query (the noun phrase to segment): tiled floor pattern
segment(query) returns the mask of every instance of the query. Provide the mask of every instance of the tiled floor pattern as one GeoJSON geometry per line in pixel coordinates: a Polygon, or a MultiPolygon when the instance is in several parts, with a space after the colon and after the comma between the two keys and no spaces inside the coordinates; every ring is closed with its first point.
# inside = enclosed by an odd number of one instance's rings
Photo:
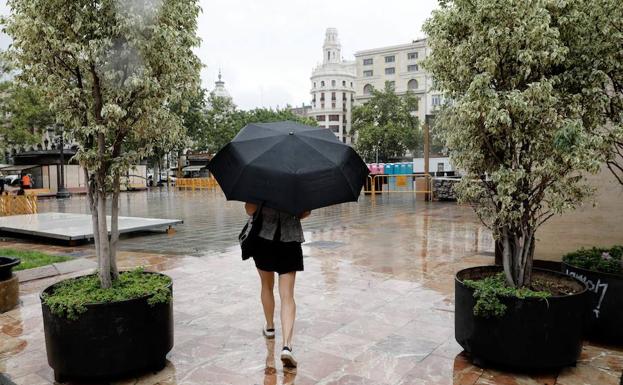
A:
{"type": "MultiPolygon", "coordinates": [[[[201,258],[152,252],[120,252],[119,263],[124,268],[142,265],[152,270],[165,272],[174,278],[175,346],[164,371],[113,383],[128,385],[235,385],[240,384],[407,385],[482,384],[553,385],[617,385],[623,367],[623,350],[586,344],[580,361],[576,367],[563,369],[560,373],[521,374],[478,368],[471,364],[453,339],[453,273],[462,268],[491,262],[492,237],[466,212],[456,206],[415,204],[410,210],[396,210],[390,215],[377,213],[375,220],[352,221],[353,217],[339,218],[324,227],[320,226],[307,233],[308,243],[304,246],[305,270],[296,277],[297,320],[295,328],[294,351],[300,363],[297,373],[284,373],[278,358],[280,343],[279,326],[276,345],[263,339],[261,331],[263,317],[259,297],[259,282],[251,261],[241,262],[236,247],[204,254],[201,258]]],[[[46,361],[38,291],[61,277],[27,282],[21,286],[21,307],[0,316],[0,370],[18,385],[48,385],[53,383],[53,374],[46,361]]],[[[90,247],[71,249],[3,241],[0,247],[21,247],[89,255],[90,247]]],[[[354,210],[375,214],[374,207],[354,210]]],[[[178,234],[165,238],[174,243],[178,234]]]]}

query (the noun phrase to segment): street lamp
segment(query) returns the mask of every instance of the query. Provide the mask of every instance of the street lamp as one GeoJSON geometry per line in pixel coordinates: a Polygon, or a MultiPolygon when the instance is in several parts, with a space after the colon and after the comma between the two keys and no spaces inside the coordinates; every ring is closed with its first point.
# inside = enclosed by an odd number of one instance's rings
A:
{"type": "Polygon", "coordinates": [[[58,180],[58,187],[56,195],[56,199],[62,199],[69,198],[71,195],[69,191],[65,189],[65,185],[64,164],[65,166],[64,157],[64,128],[61,124],[59,127],[60,135],[56,138],[58,142],[60,153],[60,173],[57,174],[58,180]]]}

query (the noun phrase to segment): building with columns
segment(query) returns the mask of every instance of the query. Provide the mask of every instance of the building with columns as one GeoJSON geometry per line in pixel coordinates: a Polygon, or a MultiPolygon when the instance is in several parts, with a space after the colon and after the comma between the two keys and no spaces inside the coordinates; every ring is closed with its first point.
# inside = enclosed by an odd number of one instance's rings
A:
{"type": "Polygon", "coordinates": [[[443,101],[441,92],[434,90],[431,76],[421,66],[421,62],[431,52],[426,39],[415,40],[410,43],[359,51],[355,53],[355,61],[344,61],[341,56],[341,47],[336,28],[327,28],[323,48],[323,62],[313,70],[311,78],[311,110],[307,115],[315,118],[320,126],[331,129],[339,139],[346,143],[351,143],[351,115],[353,106],[365,104],[371,97],[372,89],[382,90],[388,81],[398,95],[403,95],[408,91],[412,92],[419,100],[417,111],[414,111],[422,124],[433,117],[436,109],[440,107],[443,101]]]}
{"type": "Polygon", "coordinates": [[[343,61],[341,54],[341,46],[336,28],[327,28],[323,48],[323,62],[312,71],[311,82],[312,86],[311,91],[312,100],[309,115],[315,118],[320,126],[332,130],[339,140],[345,143],[350,143],[351,125],[351,113],[353,104],[355,100],[355,87],[356,69],[354,61],[343,61]]]}

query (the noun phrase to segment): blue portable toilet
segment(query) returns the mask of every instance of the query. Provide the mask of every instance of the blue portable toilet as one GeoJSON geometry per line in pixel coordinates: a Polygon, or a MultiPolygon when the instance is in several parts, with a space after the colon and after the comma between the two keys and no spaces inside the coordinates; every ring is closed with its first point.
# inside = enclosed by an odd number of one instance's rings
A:
{"type": "Polygon", "coordinates": [[[394,174],[393,173],[393,164],[389,163],[388,163],[384,165],[384,173],[388,175],[394,174]]]}
{"type": "Polygon", "coordinates": [[[414,167],[413,166],[413,162],[410,162],[406,163],[406,173],[409,174],[413,174],[414,167]]]}

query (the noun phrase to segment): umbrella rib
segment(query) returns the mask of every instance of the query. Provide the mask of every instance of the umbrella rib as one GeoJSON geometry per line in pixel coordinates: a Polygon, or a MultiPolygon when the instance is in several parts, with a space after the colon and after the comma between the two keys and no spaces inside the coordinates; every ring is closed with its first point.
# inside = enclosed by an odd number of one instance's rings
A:
{"type": "Polygon", "coordinates": [[[343,176],[351,190],[352,193],[355,194],[355,191],[352,185],[349,180],[344,173],[342,167],[324,154],[319,151],[308,143],[307,143],[303,140],[297,137],[297,140],[301,141],[307,145],[313,148],[316,152],[322,156],[338,168],[340,172],[343,176]]]}
{"type": "Polygon", "coordinates": [[[279,141],[278,141],[272,145],[263,152],[246,162],[247,163],[245,166],[241,167],[241,170],[237,176],[232,186],[231,190],[233,191],[236,185],[239,181],[243,173],[248,166],[254,161],[258,158],[263,155],[267,152],[271,150],[281,142],[279,141]]]}

